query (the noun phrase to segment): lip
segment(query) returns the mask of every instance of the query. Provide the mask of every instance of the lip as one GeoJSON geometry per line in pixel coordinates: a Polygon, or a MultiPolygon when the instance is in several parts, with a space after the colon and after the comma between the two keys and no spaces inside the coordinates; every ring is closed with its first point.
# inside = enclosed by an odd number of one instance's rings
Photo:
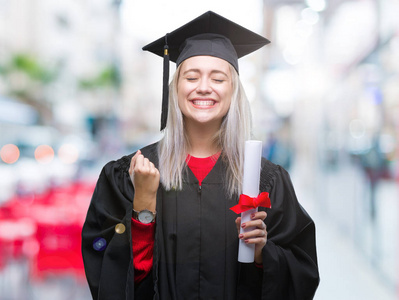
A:
{"type": "Polygon", "coordinates": [[[203,109],[214,108],[217,103],[218,102],[213,99],[205,98],[207,99],[194,99],[190,100],[191,104],[196,108],[203,109]]]}

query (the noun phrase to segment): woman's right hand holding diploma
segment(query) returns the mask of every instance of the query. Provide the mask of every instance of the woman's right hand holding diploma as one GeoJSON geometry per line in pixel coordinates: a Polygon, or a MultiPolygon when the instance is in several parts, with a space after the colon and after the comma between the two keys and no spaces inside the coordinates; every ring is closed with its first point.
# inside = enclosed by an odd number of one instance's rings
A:
{"type": "Polygon", "coordinates": [[[155,211],[156,207],[156,196],[160,180],[160,174],[158,170],[150,160],[142,155],[139,149],[133,157],[132,156],[129,172],[135,191],[133,202],[133,209],[140,211],[146,209],[151,211],[155,211]]]}
{"type": "Polygon", "coordinates": [[[264,221],[268,214],[264,211],[260,211],[251,215],[251,221],[241,224],[241,217],[239,217],[235,220],[239,236],[239,239],[244,240],[248,244],[255,244],[255,263],[260,264],[263,262],[262,255],[262,248],[266,245],[267,241],[267,230],[266,225],[264,221]],[[253,228],[253,230],[240,234],[240,226],[243,228],[253,228]]]}

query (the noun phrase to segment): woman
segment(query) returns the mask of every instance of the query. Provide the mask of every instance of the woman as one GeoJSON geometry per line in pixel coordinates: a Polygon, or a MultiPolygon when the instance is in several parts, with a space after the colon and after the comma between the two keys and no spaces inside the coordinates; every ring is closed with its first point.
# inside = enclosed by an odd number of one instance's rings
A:
{"type": "Polygon", "coordinates": [[[312,299],[319,281],[315,244],[314,223],[298,202],[287,172],[263,158],[262,164],[260,192],[269,192],[273,209],[261,208],[252,216],[252,220],[241,225],[254,230],[241,235],[238,231],[241,221],[229,208],[236,205],[242,188],[243,148],[245,140],[250,138],[250,109],[238,77],[238,58],[265,45],[267,40],[212,12],[208,12],[143,49],[159,54],[165,44],[171,58],[178,66],[170,86],[169,108],[167,117],[163,109],[164,137],[160,142],[146,147],[133,154],[107,164],[102,171],[95,190],[82,233],[82,249],[86,272],[93,299],[312,299]],[[255,262],[251,264],[237,263],[238,239],[255,245],[255,262]]]}

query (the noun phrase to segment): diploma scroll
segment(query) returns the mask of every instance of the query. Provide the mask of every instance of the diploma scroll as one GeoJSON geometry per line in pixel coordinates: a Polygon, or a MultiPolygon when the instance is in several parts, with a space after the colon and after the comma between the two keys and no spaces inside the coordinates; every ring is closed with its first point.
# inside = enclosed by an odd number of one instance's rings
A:
{"type": "MultiPolygon", "coordinates": [[[[252,197],[257,197],[259,193],[260,172],[261,168],[262,146],[262,142],[254,140],[248,140],[245,144],[244,164],[243,185],[243,194],[252,197]]],[[[255,244],[246,244],[243,239],[239,241],[238,261],[244,263],[250,263],[254,262],[255,244]]],[[[259,210],[257,208],[253,208],[248,210],[241,213],[241,224],[247,222],[251,220],[250,215],[259,210]]],[[[240,233],[248,232],[255,228],[246,229],[240,228],[240,233]]]]}

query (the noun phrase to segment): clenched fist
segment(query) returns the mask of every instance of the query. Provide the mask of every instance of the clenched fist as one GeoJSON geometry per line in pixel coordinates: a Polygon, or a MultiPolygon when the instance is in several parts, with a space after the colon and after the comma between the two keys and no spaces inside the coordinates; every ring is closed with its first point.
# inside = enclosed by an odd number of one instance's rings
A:
{"type": "Polygon", "coordinates": [[[129,172],[133,185],[135,189],[135,193],[133,203],[133,209],[140,211],[144,209],[147,209],[151,211],[155,211],[156,205],[156,196],[159,185],[160,179],[160,175],[158,170],[150,160],[142,155],[139,149],[133,157],[132,156],[129,172]]]}

